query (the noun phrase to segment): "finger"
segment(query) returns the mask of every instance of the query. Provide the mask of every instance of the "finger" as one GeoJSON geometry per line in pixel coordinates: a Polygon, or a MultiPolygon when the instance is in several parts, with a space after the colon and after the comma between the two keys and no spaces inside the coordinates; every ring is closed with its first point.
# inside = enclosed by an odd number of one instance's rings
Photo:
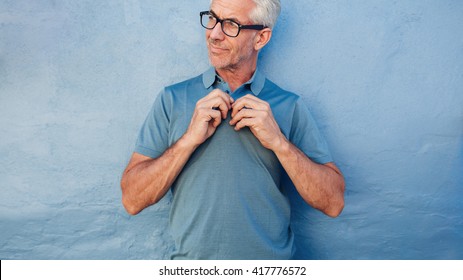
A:
{"type": "Polygon", "coordinates": [[[245,127],[252,127],[252,126],[254,122],[252,118],[243,118],[236,124],[234,129],[237,131],[238,131],[245,127]]]}
{"type": "Polygon", "coordinates": [[[221,97],[230,107],[231,109],[231,105],[234,101],[234,100],[230,95],[219,89],[214,89],[203,99],[208,100],[215,98],[216,97],[221,97]]]}
{"type": "Polygon", "coordinates": [[[232,107],[232,103],[234,102],[234,99],[226,93],[220,90],[221,89],[216,89],[212,91],[209,94],[201,100],[199,101],[203,107],[207,107],[221,110],[224,118],[226,118],[226,116],[228,112],[232,107]],[[226,109],[225,111],[225,107],[219,106],[219,103],[217,103],[218,98],[219,99],[223,100],[224,104],[226,104],[226,109]],[[215,104],[214,103],[216,104],[211,107],[211,104],[215,104]],[[203,105],[206,104],[208,105],[203,105]]]}
{"type": "Polygon", "coordinates": [[[231,108],[231,102],[232,104],[230,97],[227,95],[219,94],[215,94],[213,95],[209,95],[200,100],[199,100],[197,104],[209,104],[217,100],[221,100],[225,103],[226,103],[229,108],[231,108]]]}
{"type": "Polygon", "coordinates": [[[209,95],[198,101],[196,105],[197,108],[203,108],[219,110],[223,112],[224,118],[226,118],[227,111],[228,112],[231,108],[230,99],[226,96],[224,96],[219,93],[216,93],[212,95],[209,95]]]}
{"type": "Polygon", "coordinates": [[[255,118],[259,111],[251,109],[246,109],[244,108],[241,110],[231,119],[230,124],[230,125],[234,125],[244,118],[255,118]]]}
{"type": "Polygon", "coordinates": [[[237,101],[237,102],[241,100],[241,101],[245,101],[250,102],[254,104],[262,104],[266,103],[265,101],[252,94],[246,94],[246,95],[242,97],[235,101],[237,101]]]}
{"type": "Polygon", "coordinates": [[[216,110],[221,112],[222,117],[225,119],[227,116],[228,112],[231,108],[231,105],[224,100],[223,99],[222,97],[214,97],[216,98],[207,101],[202,105],[207,108],[216,110]]]}
{"type": "Polygon", "coordinates": [[[246,109],[250,109],[265,110],[269,108],[268,103],[257,98],[257,97],[251,95],[247,95],[235,101],[232,105],[232,117],[233,117],[240,111],[244,108],[246,109]]]}
{"type": "Polygon", "coordinates": [[[220,124],[222,120],[220,112],[216,110],[212,110],[212,108],[209,113],[209,118],[210,116],[209,122],[213,121],[212,122],[212,126],[215,128],[217,128],[220,124]]]}

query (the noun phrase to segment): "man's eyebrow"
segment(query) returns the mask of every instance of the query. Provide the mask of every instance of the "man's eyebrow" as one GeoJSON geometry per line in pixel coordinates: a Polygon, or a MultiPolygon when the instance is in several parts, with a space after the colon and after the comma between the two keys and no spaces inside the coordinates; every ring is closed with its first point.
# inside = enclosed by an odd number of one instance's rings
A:
{"type": "MultiPolygon", "coordinates": [[[[236,18],[232,17],[233,18],[226,18],[222,20],[231,20],[239,24],[242,24],[239,22],[241,21],[236,18]]],[[[215,12],[211,9],[210,12],[212,15],[218,18],[219,18],[215,12]]]]}

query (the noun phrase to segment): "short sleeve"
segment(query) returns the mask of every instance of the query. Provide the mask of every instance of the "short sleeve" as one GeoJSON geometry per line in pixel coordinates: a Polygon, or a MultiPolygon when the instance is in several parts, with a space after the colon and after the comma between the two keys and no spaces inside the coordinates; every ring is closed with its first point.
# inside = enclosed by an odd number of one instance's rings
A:
{"type": "Polygon", "coordinates": [[[326,140],[320,132],[316,123],[312,115],[306,105],[302,101],[300,97],[296,103],[293,116],[290,136],[289,140],[308,156],[313,161],[320,164],[324,164],[333,161],[326,140]]]}
{"type": "Polygon", "coordinates": [[[164,88],[157,97],[145,121],[140,130],[135,148],[135,152],[153,158],[157,158],[168,148],[169,138],[169,130],[171,106],[171,99],[164,88]]]}

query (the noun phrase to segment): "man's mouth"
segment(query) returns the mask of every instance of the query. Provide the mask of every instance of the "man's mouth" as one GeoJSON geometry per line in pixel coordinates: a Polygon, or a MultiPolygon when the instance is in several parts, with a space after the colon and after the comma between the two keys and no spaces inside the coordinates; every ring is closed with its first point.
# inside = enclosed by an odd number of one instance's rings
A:
{"type": "Polygon", "coordinates": [[[214,44],[215,43],[209,43],[209,50],[214,53],[219,53],[227,51],[227,49],[214,44]]]}

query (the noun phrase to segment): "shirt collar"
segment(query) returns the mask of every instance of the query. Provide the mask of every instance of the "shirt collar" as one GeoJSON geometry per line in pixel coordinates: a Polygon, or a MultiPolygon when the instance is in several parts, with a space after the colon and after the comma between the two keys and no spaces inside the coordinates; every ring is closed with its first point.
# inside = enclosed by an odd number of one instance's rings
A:
{"type": "MultiPolygon", "coordinates": [[[[253,94],[257,96],[262,90],[264,86],[265,82],[265,75],[257,68],[255,72],[249,81],[244,84],[248,85],[253,94]]],[[[214,68],[210,67],[207,71],[203,73],[202,78],[203,84],[206,89],[207,89],[214,85],[214,84],[218,78],[218,77],[214,68]]]]}
{"type": "Polygon", "coordinates": [[[212,67],[210,67],[207,71],[203,73],[202,77],[203,83],[206,89],[209,88],[215,83],[216,79],[216,73],[214,68],[212,67]]]}

